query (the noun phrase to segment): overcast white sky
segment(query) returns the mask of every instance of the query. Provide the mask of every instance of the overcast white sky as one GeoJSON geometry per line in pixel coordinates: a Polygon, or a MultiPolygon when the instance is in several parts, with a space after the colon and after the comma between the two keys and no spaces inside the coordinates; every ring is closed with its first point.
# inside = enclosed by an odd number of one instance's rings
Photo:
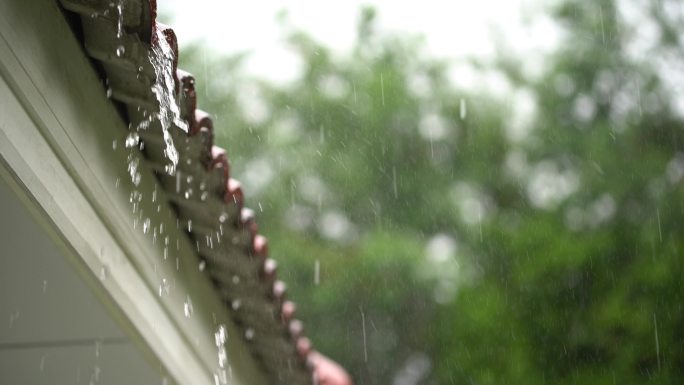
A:
{"type": "Polygon", "coordinates": [[[289,25],[308,32],[327,46],[339,51],[349,50],[354,42],[359,11],[364,4],[374,6],[378,11],[380,30],[421,34],[425,37],[428,53],[437,57],[457,59],[467,56],[487,57],[493,53],[492,29],[497,29],[510,41],[515,41],[515,51],[533,57],[553,46],[559,35],[547,18],[540,16],[545,0],[489,0],[467,1],[426,0],[416,1],[374,0],[367,1],[353,0],[339,1],[293,0],[285,2],[270,0],[241,1],[199,0],[162,0],[158,2],[161,13],[173,17],[167,21],[176,31],[181,49],[191,41],[204,40],[208,48],[230,53],[245,51],[251,52],[248,69],[252,74],[280,81],[292,80],[299,71],[298,63],[283,43],[282,29],[275,20],[280,10],[287,10],[289,25]],[[533,27],[523,27],[526,19],[534,20],[533,27]]]}

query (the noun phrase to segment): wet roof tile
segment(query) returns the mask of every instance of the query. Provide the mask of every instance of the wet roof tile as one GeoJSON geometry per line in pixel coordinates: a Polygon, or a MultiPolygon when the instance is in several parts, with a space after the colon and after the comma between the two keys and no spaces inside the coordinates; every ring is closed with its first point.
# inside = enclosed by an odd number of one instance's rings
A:
{"type": "Polygon", "coordinates": [[[230,166],[225,150],[213,144],[214,126],[209,114],[198,109],[194,76],[177,68],[178,50],[176,35],[172,29],[156,21],[156,1],[132,0],[114,2],[97,0],[59,0],[64,8],[81,16],[85,51],[104,69],[109,96],[124,107],[125,117],[133,131],[143,123],[147,129],[138,132],[145,145],[147,159],[156,171],[160,184],[167,191],[179,219],[188,225],[188,234],[197,246],[199,257],[206,262],[206,270],[237,324],[242,327],[252,352],[274,383],[305,384],[312,382],[311,361],[320,360],[320,355],[313,351],[309,339],[304,336],[302,323],[295,318],[296,304],[286,299],[286,285],[277,279],[277,263],[268,257],[268,241],[259,234],[253,211],[243,206],[245,199],[240,183],[230,177],[230,166]],[[165,134],[158,122],[150,121],[149,117],[162,109],[152,86],[161,79],[151,63],[158,60],[170,76],[169,83],[183,122],[170,122],[170,133],[180,156],[175,173],[169,174],[164,166],[169,161],[164,157],[165,134]],[[179,192],[178,181],[181,173],[184,177],[191,176],[190,188],[179,192]],[[229,242],[221,242],[218,233],[229,242]]]}

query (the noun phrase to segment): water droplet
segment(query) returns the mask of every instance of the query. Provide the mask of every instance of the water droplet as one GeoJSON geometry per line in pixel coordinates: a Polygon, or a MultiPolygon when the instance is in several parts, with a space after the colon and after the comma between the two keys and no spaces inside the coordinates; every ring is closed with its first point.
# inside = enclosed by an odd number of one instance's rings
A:
{"type": "Polygon", "coordinates": [[[125,143],[125,147],[127,148],[131,148],[139,144],[140,138],[138,134],[134,132],[131,132],[126,138],[125,143]]]}
{"type": "Polygon", "coordinates": [[[215,343],[217,347],[225,343],[227,338],[227,334],[224,325],[220,325],[215,333],[215,343]]]}
{"type": "Polygon", "coordinates": [[[198,267],[199,269],[199,271],[204,271],[206,267],[206,263],[203,259],[202,262],[201,260],[198,267]]]}
{"type": "Polygon", "coordinates": [[[187,230],[188,232],[192,232],[192,220],[188,220],[187,223],[187,230]]]}
{"type": "Polygon", "coordinates": [[[112,90],[111,88],[107,88],[106,92],[106,96],[107,98],[111,98],[112,96],[112,90]]]}
{"type": "Polygon", "coordinates": [[[188,295],[184,303],[184,313],[186,317],[190,317],[192,315],[193,311],[192,301],[188,295]]]}
{"type": "Polygon", "coordinates": [[[121,39],[123,30],[123,0],[119,0],[118,4],[116,6],[118,15],[117,22],[117,39],[121,39]]]}
{"type": "Polygon", "coordinates": [[[143,233],[146,234],[149,232],[151,224],[150,218],[146,218],[144,221],[143,226],[143,233]]]}
{"type": "Polygon", "coordinates": [[[163,278],[159,286],[159,294],[160,298],[163,294],[167,294],[167,296],[170,292],[170,285],[169,281],[165,278],[163,278]]]}
{"type": "Polygon", "coordinates": [[[320,262],[317,258],[315,261],[314,268],[314,282],[315,286],[318,286],[320,283],[320,262]]]}
{"type": "Polygon", "coordinates": [[[231,302],[231,308],[235,311],[237,311],[241,306],[241,300],[237,299],[236,299],[231,302]]]}
{"type": "Polygon", "coordinates": [[[112,149],[115,150],[117,149],[118,145],[117,141],[115,139],[112,143],[112,149]]]}
{"type": "Polygon", "coordinates": [[[123,45],[119,45],[116,49],[116,53],[117,57],[120,57],[124,55],[125,51],[125,47],[123,45]]]}
{"type": "Polygon", "coordinates": [[[180,110],[173,91],[175,88],[175,79],[171,64],[175,59],[172,47],[168,43],[161,29],[156,30],[158,44],[154,45],[149,54],[149,59],[155,72],[155,83],[152,88],[160,107],[159,112],[155,115],[161,124],[162,132],[165,145],[164,155],[170,162],[164,167],[169,174],[173,174],[178,163],[179,157],[178,153],[174,145],[170,131],[173,125],[178,127],[187,132],[187,124],[181,117],[180,110]]]}

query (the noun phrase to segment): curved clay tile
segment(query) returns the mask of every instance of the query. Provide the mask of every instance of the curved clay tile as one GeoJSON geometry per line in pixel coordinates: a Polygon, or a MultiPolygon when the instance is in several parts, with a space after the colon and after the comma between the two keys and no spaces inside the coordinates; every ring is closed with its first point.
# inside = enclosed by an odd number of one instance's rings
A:
{"type": "Polygon", "coordinates": [[[81,15],[86,52],[101,65],[105,72],[109,95],[122,106],[131,129],[144,128],[138,131],[146,150],[147,160],[157,172],[159,181],[176,210],[179,223],[187,223],[187,234],[195,244],[208,274],[237,324],[241,326],[254,356],[271,378],[272,383],[338,385],[350,385],[351,381],[344,369],[313,349],[311,342],[304,334],[303,323],[295,318],[296,304],[286,299],[286,284],[277,279],[277,263],[268,257],[268,243],[266,238],[259,234],[253,211],[244,207],[245,198],[240,182],[230,177],[230,164],[225,150],[213,145],[214,125],[208,113],[197,109],[197,96],[195,80],[191,74],[178,69],[178,47],[175,31],[156,21],[156,1],[128,0],[120,10],[107,0],[60,0],[64,8],[81,15]],[[171,74],[173,81],[171,100],[175,101],[183,124],[172,122],[168,128],[150,119],[163,108],[150,88],[159,80],[151,61],[167,66],[161,69],[171,74]],[[163,154],[168,132],[176,145],[179,155],[177,167],[174,174],[168,175],[163,154]],[[158,59],[155,55],[171,56],[158,59]]]}

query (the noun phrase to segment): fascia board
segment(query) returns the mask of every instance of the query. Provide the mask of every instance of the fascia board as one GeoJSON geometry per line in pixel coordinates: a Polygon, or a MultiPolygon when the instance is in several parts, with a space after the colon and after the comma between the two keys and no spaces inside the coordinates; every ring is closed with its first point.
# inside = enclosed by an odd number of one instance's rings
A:
{"type": "Polygon", "coordinates": [[[128,132],[104,91],[94,71],[75,40],[56,4],[46,0],[0,2],[0,154],[6,169],[4,173],[26,195],[25,199],[71,252],[71,259],[116,318],[161,361],[179,384],[213,383],[212,373],[219,366],[213,332],[222,323],[228,331],[227,351],[234,384],[262,384],[264,380],[225,308],[212,288],[207,276],[199,270],[194,249],[172,211],[149,166],[141,159],[138,170],[142,176],[140,184],[135,187],[127,174],[127,158],[135,149],[125,149],[123,143],[128,132]],[[163,240],[168,235],[171,247],[153,236],[151,231],[144,234],[142,221],[147,217],[155,227],[164,224],[163,240]],[[144,199],[133,214],[129,198],[134,191],[157,200],[144,199]],[[186,317],[183,310],[188,297],[192,301],[193,315],[186,317]],[[159,295],[159,286],[165,278],[170,290],[159,295]],[[107,279],[99,280],[102,270],[107,279]],[[116,141],[118,150],[112,148],[116,141]]]}

